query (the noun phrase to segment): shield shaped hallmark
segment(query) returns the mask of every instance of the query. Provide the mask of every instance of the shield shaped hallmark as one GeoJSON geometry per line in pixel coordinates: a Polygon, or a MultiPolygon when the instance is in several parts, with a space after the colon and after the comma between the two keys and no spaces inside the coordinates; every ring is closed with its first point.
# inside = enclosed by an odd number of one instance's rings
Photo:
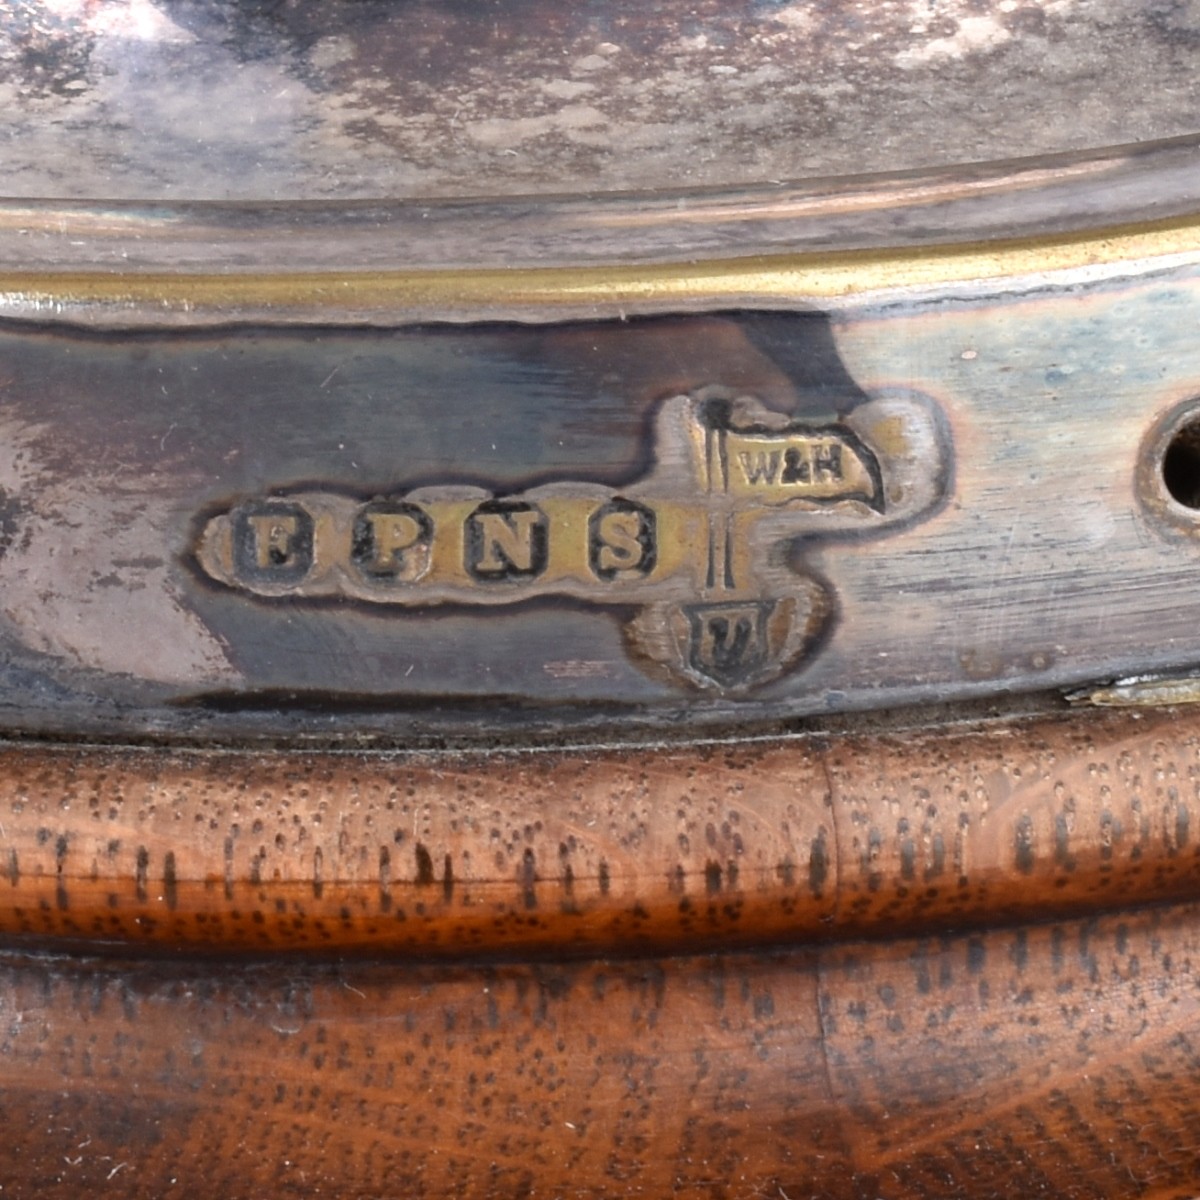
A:
{"type": "Polygon", "coordinates": [[[690,625],[688,660],[693,670],[724,688],[743,686],[752,682],[762,673],[769,660],[767,623],[775,603],[768,601],[706,604],[689,606],[686,610],[690,625]]]}
{"type": "Polygon", "coordinates": [[[824,582],[811,576],[799,576],[793,582],[791,594],[778,599],[754,598],[715,600],[693,604],[664,604],[647,606],[626,626],[629,643],[647,670],[654,664],[671,679],[721,694],[738,695],[759,687],[796,666],[816,649],[835,612],[832,597],[824,582]]]}

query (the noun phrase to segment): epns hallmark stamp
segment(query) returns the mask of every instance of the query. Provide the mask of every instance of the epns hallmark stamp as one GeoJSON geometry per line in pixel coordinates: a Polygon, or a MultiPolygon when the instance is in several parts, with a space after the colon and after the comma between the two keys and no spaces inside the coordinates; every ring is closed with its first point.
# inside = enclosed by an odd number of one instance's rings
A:
{"type": "Polygon", "coordinates": [[[465,486],[427,487],[360,499],[337,492],[306,491],[245,500],[208,519],[196,547],[196,560],[211,579],[262,598],[327,598],[398,607],[508,605],[552,594],[635,610],[625,629],[630,650],[645,669],[700,688],[737,695],[798,666],[826,634],[837,604],[827,584],[798,564],[793,544],[814,537],[881,532],[919,516],[939,494],[945,454],[928,407],[908,397],[870,401],[835,423],[813,424],[768,409],[753,397],[728,397],[711,388],[698,395],[678,395],[662,403],[656,420],[654,467],[640,479],[619,490],[568,479],[507,496],[465,486]]]}

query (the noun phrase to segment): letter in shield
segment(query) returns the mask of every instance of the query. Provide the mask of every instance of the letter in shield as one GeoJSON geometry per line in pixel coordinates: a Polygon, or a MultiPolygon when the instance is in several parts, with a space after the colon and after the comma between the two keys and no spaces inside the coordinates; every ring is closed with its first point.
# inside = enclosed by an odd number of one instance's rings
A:
{"type": "Polygon", "coordinates": [[[767,622],[774,604],[770,602],[736,602],[690,606],[686,610],[690,622],[689,663],[696,672],[727,688],[747,684],[762,672],[768,661],[767,622]]]}

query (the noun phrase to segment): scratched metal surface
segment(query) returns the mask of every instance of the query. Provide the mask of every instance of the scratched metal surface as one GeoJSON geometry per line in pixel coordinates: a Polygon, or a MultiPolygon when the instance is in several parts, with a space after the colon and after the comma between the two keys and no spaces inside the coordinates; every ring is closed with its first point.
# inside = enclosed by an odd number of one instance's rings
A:
{"type": "MultiPolygon", "coordinates": [[[[685,713],[697,720],[761,719],[1052,688],[1148,669],[1178,669],[1200,661],[1193,600],[1199,567],[1193,511],[1163,499],[1154,431],[1200,393],[1200,355],[1193,333],[1200,283],[1189,267],[1149,277],[985,299],[915,301],[827,317],[811,314],[718,315],[542,326],[103,334],[11,325],[2,333],[3,558],[0,585],[4,726],[31,730],[371,734],[406,736],[594,726],[618,718],[663,726],[685,713]],[[930,414],[942,444],[905,476],[882,426],[867,426],[889,490],[884,512],[809,509],[751,532],[775,599],[802,596],[812,580],[828,605],[780,672],[702,680],[692,668],[728,630],[664,671],[664,625],[592,593],[538,596],[510,604],[371,605],[347,596],[264,596],[217,582],[196,563],[204,519],[249,499],[317,488],[366,500],[428,486],[473,485],[503,495],[546,484],[629,489],[663,457],[653,421],[665,398],[720,385],[794,421],[857,420],[874,405],[898,403],[897,429],[919,410],[930,414]]],[[[763,632],[761,653],[785,652],[763,632]]]]}
{"type": "Polygon", "coordinates": [[[540,0],[270,0],[0,0],[0,109],[4,114],[1,192],[10,196],[151,199],[275,199],[522,194],[714,185],[937,166],[1146,140],[1193,132],[1197,91],[1194,53],[1200,26],[1194,6],[1132,0],[969,0],[789,3],[784,0],[605,0],[579,5],[540,0]]]}

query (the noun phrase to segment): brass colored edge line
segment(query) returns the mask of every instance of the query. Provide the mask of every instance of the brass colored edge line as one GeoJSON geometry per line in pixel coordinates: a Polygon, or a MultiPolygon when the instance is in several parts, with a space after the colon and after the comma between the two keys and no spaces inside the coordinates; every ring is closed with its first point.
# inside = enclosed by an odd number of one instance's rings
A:
{"type": "Polygon", "coordinates": [[[23,272],[0,274],[0,315],[45,320],[114,316],[135,312],[177,323],[205,323],[222,314],[231,321],[248,312],[299,318],[341,313],[420,315],[457,319],[516,311],[537,320],[597,308],[619,314],[669,306],[688,307],[753,302],[758,304],[849,301],[869,296],[1052,275],[1095,268],[1140,271],[1169,263],[1184,265],[1200,262],[1200,217],[1192,217],[1060,237],[935,246],[920,250],[854,251],[654,265],[326,273],[230,274],[84,273],[23,272]]]}

